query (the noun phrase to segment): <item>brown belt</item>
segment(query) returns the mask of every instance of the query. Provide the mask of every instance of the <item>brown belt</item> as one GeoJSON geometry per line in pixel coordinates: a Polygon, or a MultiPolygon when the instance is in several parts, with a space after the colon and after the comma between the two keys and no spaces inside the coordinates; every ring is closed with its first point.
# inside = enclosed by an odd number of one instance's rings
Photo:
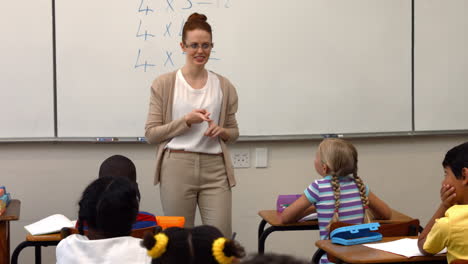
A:
{"type": "Polygon", "coordinates": [[[207,153],[196,152],[181,150],[169,149],[165,149],[168,151],[174,153],[180,153],[197,154],[212,155],[219,156],[223,156],[223,153],[219,153],[215,154],[207,153]]]}

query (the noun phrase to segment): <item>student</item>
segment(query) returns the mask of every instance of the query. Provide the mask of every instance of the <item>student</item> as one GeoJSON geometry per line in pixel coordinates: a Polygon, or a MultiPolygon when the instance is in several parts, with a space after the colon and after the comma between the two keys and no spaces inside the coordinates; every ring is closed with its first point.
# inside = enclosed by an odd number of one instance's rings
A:
{"type": "Polygon", "coordinates": [[[259,254],[242,261],[241,264],[307,264],[308,262],[294,258],[294,257],[286,255],[273,254],[269,253],[270,254],[259,254]]]}
{"type": "Polygon", "coordinates": [[[78,218],[81,223],[86,222],[88,225],[88,233],[85,237],[83,225],[78,226],[79,234],[73,234],[60,241],[57,247],[56,252],[57,264],[89,264],[95,263],[103,264],[110,263],[115,264],[122,263],[151,263],[151,259],[147,256],[146,251],[142,248],[140,244],[142,240],[130,236],[132,225],[135,221],[139,205],[135,185],[125,178],[121,177],[103,177],[94,181],[85,189],[79,202],[79,209],[78,218]]]}
{"type": "MultiPolygon", "coordinates": [[[[378,219],[389,219],[391,216],[391,210],[386,203],[385,203],[369,190],[357,173],[357,166],[358,158],[357,151],[351,143],[341,139],[330,138],[322,141],[319,146],[316,155],[314,164],[317,172],[324,179],[316,180],[306,189],[301,197],[284,210],[280,216],[281,223],[290,223],[295,222],[302,217],[315,211],[317,211],[320,233],[320,239],[327,239],[331,223],[338,221],[355,224],[359,224],[371,221],[371,213],[378,219]]],[[[321,258],[321,263],[327,263],[328,261],[326,254],[321,258]]]]}
{"type": "Polygon", "coordinates": [[[231,188],[235,185],[234,172],[229,155],[229,150],[226,144],[234,142],[238,137],[239,133],[236,117],[238,98],[235,88],[227,78],[206,69],[213,46],[212,30],[205,15],[194,13],[187,18],[182,30],[182,40],[179,45],[185,56],[185,65],[176,71],[161,75],[152,84],[149,108],[145,131],[145,135],[148,142],[157,144],[155,184],[160,183],[160,194],[164,215],[185,217],[187,227],[193,227],[197,204],[203,224],[216,226],[227,236],[231,236],[232,193],[231,188]]]}
{"type": "Polygon", "coordinates": [[[443,248],[447,247],[447,262],[450,263],[456,259],[461,259],[468,260],[468,241],[467,237],[468,223],[468,141],[451,149],[447,152],[442,163],[444,171],[444,179],[440,191],[441,204],[420,235],[418,241],[418,247],[423,254],[432,255],[440,252],[443,248]]]}
{"type": "MultiPolygon", "coordinates": [[[[114,155],[104,160],[100,167],[99,172],[99,178],[104,177],[123,177],[128,179],[131,183],[135,185],[136,190],[138,199],[141,200],[138,184],[136,180],[136,168],[133,162],[128,158],[124,156],[120,155],[114,155]]],[[[157,225],[156,217],[152,214],[144,211],[140,211],[137,216],[136,220],[131,229],[138,229],[157,225]]],[[[87,228],[86,223],[83,226],[86,231],[87,228]]],[[[76,227],[78,227],[79,222],[77,221],[76,227]]]]}
{"type": "Polygon", "coordinates": [[[225,238],[219,229],[213,226],[204,225],[191,228],[185,228],[173,227],[169,228],[164,231],[154,235],[147,234],[144,239],[142,244],[148,251],[148,255],[154,258],[153,263],[170,264],[190,263],[191,264],[226,264],[235,263],[245,255],[244,249],[237,241],[225,238]]]}

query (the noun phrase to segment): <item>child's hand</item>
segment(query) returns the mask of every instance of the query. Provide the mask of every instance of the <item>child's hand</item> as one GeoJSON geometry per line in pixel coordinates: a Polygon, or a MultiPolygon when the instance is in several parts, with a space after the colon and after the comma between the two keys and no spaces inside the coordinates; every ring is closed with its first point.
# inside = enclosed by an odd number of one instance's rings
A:
{"type": "Polygon", "coordinates": [[[455,187],[446,184],[442,184],[442,186],[440,190],[440,198],[441,196],[442,205],[447,209],[449,208],[455,204],[455,198],[456,196],[455,187]]]}

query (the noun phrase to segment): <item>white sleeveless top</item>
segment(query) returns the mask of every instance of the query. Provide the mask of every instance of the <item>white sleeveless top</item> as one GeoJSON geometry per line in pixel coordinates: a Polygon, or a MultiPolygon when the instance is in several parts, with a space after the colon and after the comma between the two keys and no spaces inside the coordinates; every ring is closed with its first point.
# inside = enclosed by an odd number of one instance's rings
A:
{"type": "MultiPolygon", "coordinates": [[[[195,89],[190,86],[184,78],[180,68],[176,75],[172,116],[173,120],[181,118],[194,109],[205,109],[211,114],[210,117],[215,124],[219,124],[219,120],[222,101],[222,93],[220,85],[220,81],[214,72],[208,71],[208,78],[204,87],[200,89],[195,89]]],[[[171,139],[165,148],[212,154],[217,154],[222,152],[219,141],[219,137],[213,138],[203,135],[208,128],[208,122],[203,122],[198,124],[192,124],[189,130],[185,133],[171,139]]]]}

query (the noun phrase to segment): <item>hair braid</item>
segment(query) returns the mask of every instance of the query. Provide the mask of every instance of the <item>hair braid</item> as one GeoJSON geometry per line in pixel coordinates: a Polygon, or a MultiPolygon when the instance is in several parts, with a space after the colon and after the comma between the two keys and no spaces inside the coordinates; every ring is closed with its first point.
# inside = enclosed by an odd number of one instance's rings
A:
{"type": "Polygon", "coordinates": [[[83,223],[84,219],[81,217],[79,217],[78,220],[78,231],[80,235],[84,235],[84,228],[83,223]]]}
{"type": "Polygon", "coordinates": [[[240,245],[238,241],[232,239],[228,239],[225,244],[225,246],[223,252],[224,252],[226,256],[233,256],[237,258],[242,258],[246,256],[244,248],[240,245]]]}
{"type": "Polygon", "coordinates": [[[336,222],[339,220],[339,216],[340,198],[340,189],[339,178],[336,174],[332,175],[331,186],[332,186],[335,203],[334,204],[335,206],[333,216],[331,220],[327,226],[326,229],[329,230],[332,223],[336,222]]]}
{"type": "Polygon", "coordinates": [[[369,202],[368,198],[366,194],[366,189],[365,185],[360,177],[357,175],[357,171],[356,171],[352,173],[356,184],[359,190],[361,200],[363,205],[364,211],[364,223],[368,223],[372,221],[373,217],[369,209],[369,202]]]}

